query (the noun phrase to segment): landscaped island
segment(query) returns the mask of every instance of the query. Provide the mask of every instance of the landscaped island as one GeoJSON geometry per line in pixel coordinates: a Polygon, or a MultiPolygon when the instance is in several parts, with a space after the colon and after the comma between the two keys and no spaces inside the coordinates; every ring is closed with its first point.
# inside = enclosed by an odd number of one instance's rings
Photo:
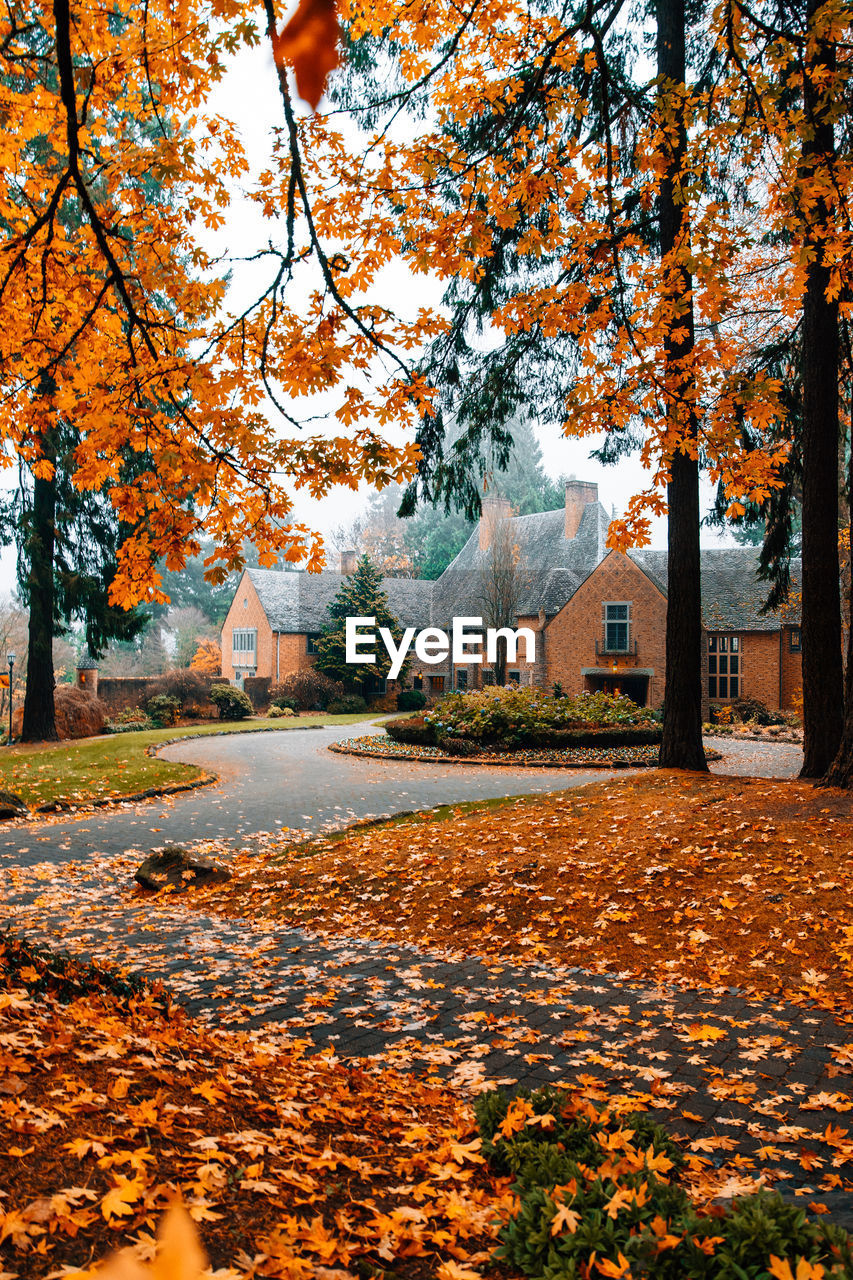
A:
{"type": "Polygon", "coordinates": [[[391,721],[385,728],[396,742],[418,746],[436,747],[450,755],[474,756],[482,752],[513,752],[534,749],[550,749],[652,746],[659,744],[663,727],[653,711],[638,706],[626,696],[584,692],[572,698],[532,688],[491,687],[468,693],[455,692],[448,695],[433,709],[405,720],[391,721]]]}

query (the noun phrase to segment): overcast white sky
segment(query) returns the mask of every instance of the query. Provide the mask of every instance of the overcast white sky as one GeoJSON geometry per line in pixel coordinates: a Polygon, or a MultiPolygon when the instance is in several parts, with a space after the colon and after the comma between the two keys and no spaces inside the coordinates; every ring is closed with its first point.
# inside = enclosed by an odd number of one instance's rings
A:
{"type": "MultiPolygon", "coordinates": [[[[238,123],[253,172],[270,163],[270,130],[284,121],[272,62],[266,40],[257,49],[245,50],[235,59],[215,98],[215,110],[238,123]]],[[[634,493],[646,486],[647,477],[637,460],[624,460],[614,467],[603,467],[588,456],[596,441],[565,439],[557,427],[541,426],[537,430],[545,466],[550,475],[574,474],[577,478],[598,481],[600,498],[609,512],[612,506],[620,514],[634,493]]],[[[255,206],[237,192],[224,229],[215,237],[209,237],[209,247],[215,252],[242,257],[277,239],[280,224],[264,225],[255,206]]],[[[371,491],[364,487],[358,494],[342,487],[321,502],[297,493],[294,516],[325,533],[353,519],[365,507],[371,491]]],[[[407,311],[418,306],[434,304],[440,296],[440,283],[424,277],[414,277],[401,268],[383,276],[383,303],[407,311]]],[[[233,304],[248,296],[258,283],[257,268],[234,266],[233,304]]],[[[0,593],[7,594],[15,588],[15,548],[6,548],[0,555],[0,593]]],[[[662,517],[654,522],[652,546],[663,548],[666,544],[666,522],[662,517]]],[[[731,535],[703,529],[703,544],[711,546],[732,542],[731,535]]],[[[703,515],[711,505],[711,486],[702,481],[703,515]]],[[[270,418],[274,430],[275,412],[270,410],[270,418]]]]}

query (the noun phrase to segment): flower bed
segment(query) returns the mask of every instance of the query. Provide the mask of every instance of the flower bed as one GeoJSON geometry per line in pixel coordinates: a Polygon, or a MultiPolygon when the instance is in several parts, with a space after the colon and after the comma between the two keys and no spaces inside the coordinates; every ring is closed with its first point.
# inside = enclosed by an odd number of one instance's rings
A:
{"type": "MultiPolygon", "coordinates": [[[[495,764],[515,767],[599,767],[603,768],[657,766],[659,751],[658,744],[606,747],[599,745],[559,749],[547,748],[517,748],[512,752],[480,747],[469,742],[459,741],[451,752],[441,747],[396,742],[385,734],[378,734],[346,739],[329,745],[330,750],[340,753],[382,759],[404,759],[430,763],[495,764]]],[[[720,757],[718,752],[706,752],[709,759],[720,757]]]]}
{"type": "Polygon", "coordinates": [[[660,743],[662,730],[653,713],[623,696],[583,693],[574,698],[556,697],[532,688],[507,687],[447,695],[434,710],[405,720],[390,722],[386,729],[395,742],[422,747],[436,747],[448,754],[476,755],[484,746],[493,751],[514,752],[532,749],[563,751],[582,747],[615,748],[654,746],[660,743]]]}

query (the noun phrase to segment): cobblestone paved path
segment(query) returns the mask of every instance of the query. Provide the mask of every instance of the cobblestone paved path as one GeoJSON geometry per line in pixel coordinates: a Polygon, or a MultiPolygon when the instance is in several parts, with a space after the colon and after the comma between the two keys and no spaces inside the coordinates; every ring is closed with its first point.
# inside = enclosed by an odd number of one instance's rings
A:
{"type": "MultiPolygon", "coordinates": [[[[132,874],[142,854],[185,829],[184,818],[159,830],[149,807],[134,806],[133,813],[103,814],[93,821],[6,830],[7,845],[0,849],[0,923],[164,981],[191,1011],[217,1027],[260,1027],[267,1036],[292,1035],[341,1055],[438,1073],[463,1087],[487,1079],[509,1084],[578,1081],[607,1095],[634,1092],[664,1121],[717,1163],[773,1150],[773,1162],[788,1187],[818,1186],[826,1174],[837,1174],[840,1187],[853,1187],[853,1143],[847,1115],[853,1110],[853,1025],[838,1025],[832,1015],[779,1003],[746,1001],[735,992],[683,989],[542,966],[512,967],[474,957],[431,955],[356,939],[323,939],[298,931],[206,916],[183,898],[151,898],[132,888],[132,874]],[[127,834],[116,838],[113,822],[127,834]]],[[[448,795],[447,770],[417,780],[410,765],[381,792],[365,792],[378,813],[399,805],[401,791],[412,797],[407,807],[423,807],[424,784],[441,788],[433,802],[448,795]]],[[[320,775],[313,793],[307,785],[308,765],[299,795],[303,825],[330,826],[333,796],[317,796],[327,779],[320,775]]],[[[765,769],[796,772],[796,750],[763,748],[765,769]]],[[[246,739],[259,759],[255,782],[268,766],[269,738],[246,739]]],[[[564,773],[555,781],[532,774],[530,787],[567,785],[564,773]]],[[[754,744],[738,744],[731,755],[746,763],[754,744]]],[[[503,788],[511,793],[526,789],[514,772],[503,788]]],[[[376,762],[354,761],[359,769],[383,777],[376,762]]],[[[278,740],[288,745],[315,735],[287,733],[278,740]]],[[[351,798],[339,798],[346,820],[354,816],[351,798]]],[[[189,801],[181,800],[164,812],[177,818],[189,801]]],[[[310,743],[298,743],[304,761],[314,759],[310,743]]],[[[493,787],[481,769],[473,781],[493,787]]]]}

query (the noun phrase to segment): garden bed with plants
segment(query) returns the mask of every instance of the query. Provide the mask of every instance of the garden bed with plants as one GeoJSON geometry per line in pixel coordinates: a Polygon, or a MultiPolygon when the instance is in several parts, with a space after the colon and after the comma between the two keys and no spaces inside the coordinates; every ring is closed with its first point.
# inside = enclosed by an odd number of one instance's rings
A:
{"type": "Polygon", "coordinates": [[[707,735],[754,741],[771,741],[801,744],[803,736],[801,717],[796,710],[787,712],[772,710],[757,698],[743,698],[730,703],[711,703],[709,709],[709,722],[703,725],[703,732],[707,735]]]}
{"type": "MultiPolygon", "coordinates": [[[[653,767],[658,765],[659,748],[657,744],[640,745],[584,746],[560,748],[522,748],[511,751],[466,746],[452,752],[439,747],[396,742],[385,733],[346,739],[329,745],[329,750],[338,753],[380,759],[475,765],[552,768],[594,768],[653,767]]],[[[718,758],[719,753],[706,753],[711,758],[718,758]]]]}
{"type": "Polygon", "coordinates": [[[434,709],[388,724],[388,733],[397,744],[435,748],[450,756],[476,756],[482,753],[518,753],[532,750],[563,753],[581,748],[612,749],[658,746],[663,728],[654,713],[622,695],[586,692],[572,698],[531,688],[491,687],[468,693],[453,692],[445,697],[434,709]]]}

